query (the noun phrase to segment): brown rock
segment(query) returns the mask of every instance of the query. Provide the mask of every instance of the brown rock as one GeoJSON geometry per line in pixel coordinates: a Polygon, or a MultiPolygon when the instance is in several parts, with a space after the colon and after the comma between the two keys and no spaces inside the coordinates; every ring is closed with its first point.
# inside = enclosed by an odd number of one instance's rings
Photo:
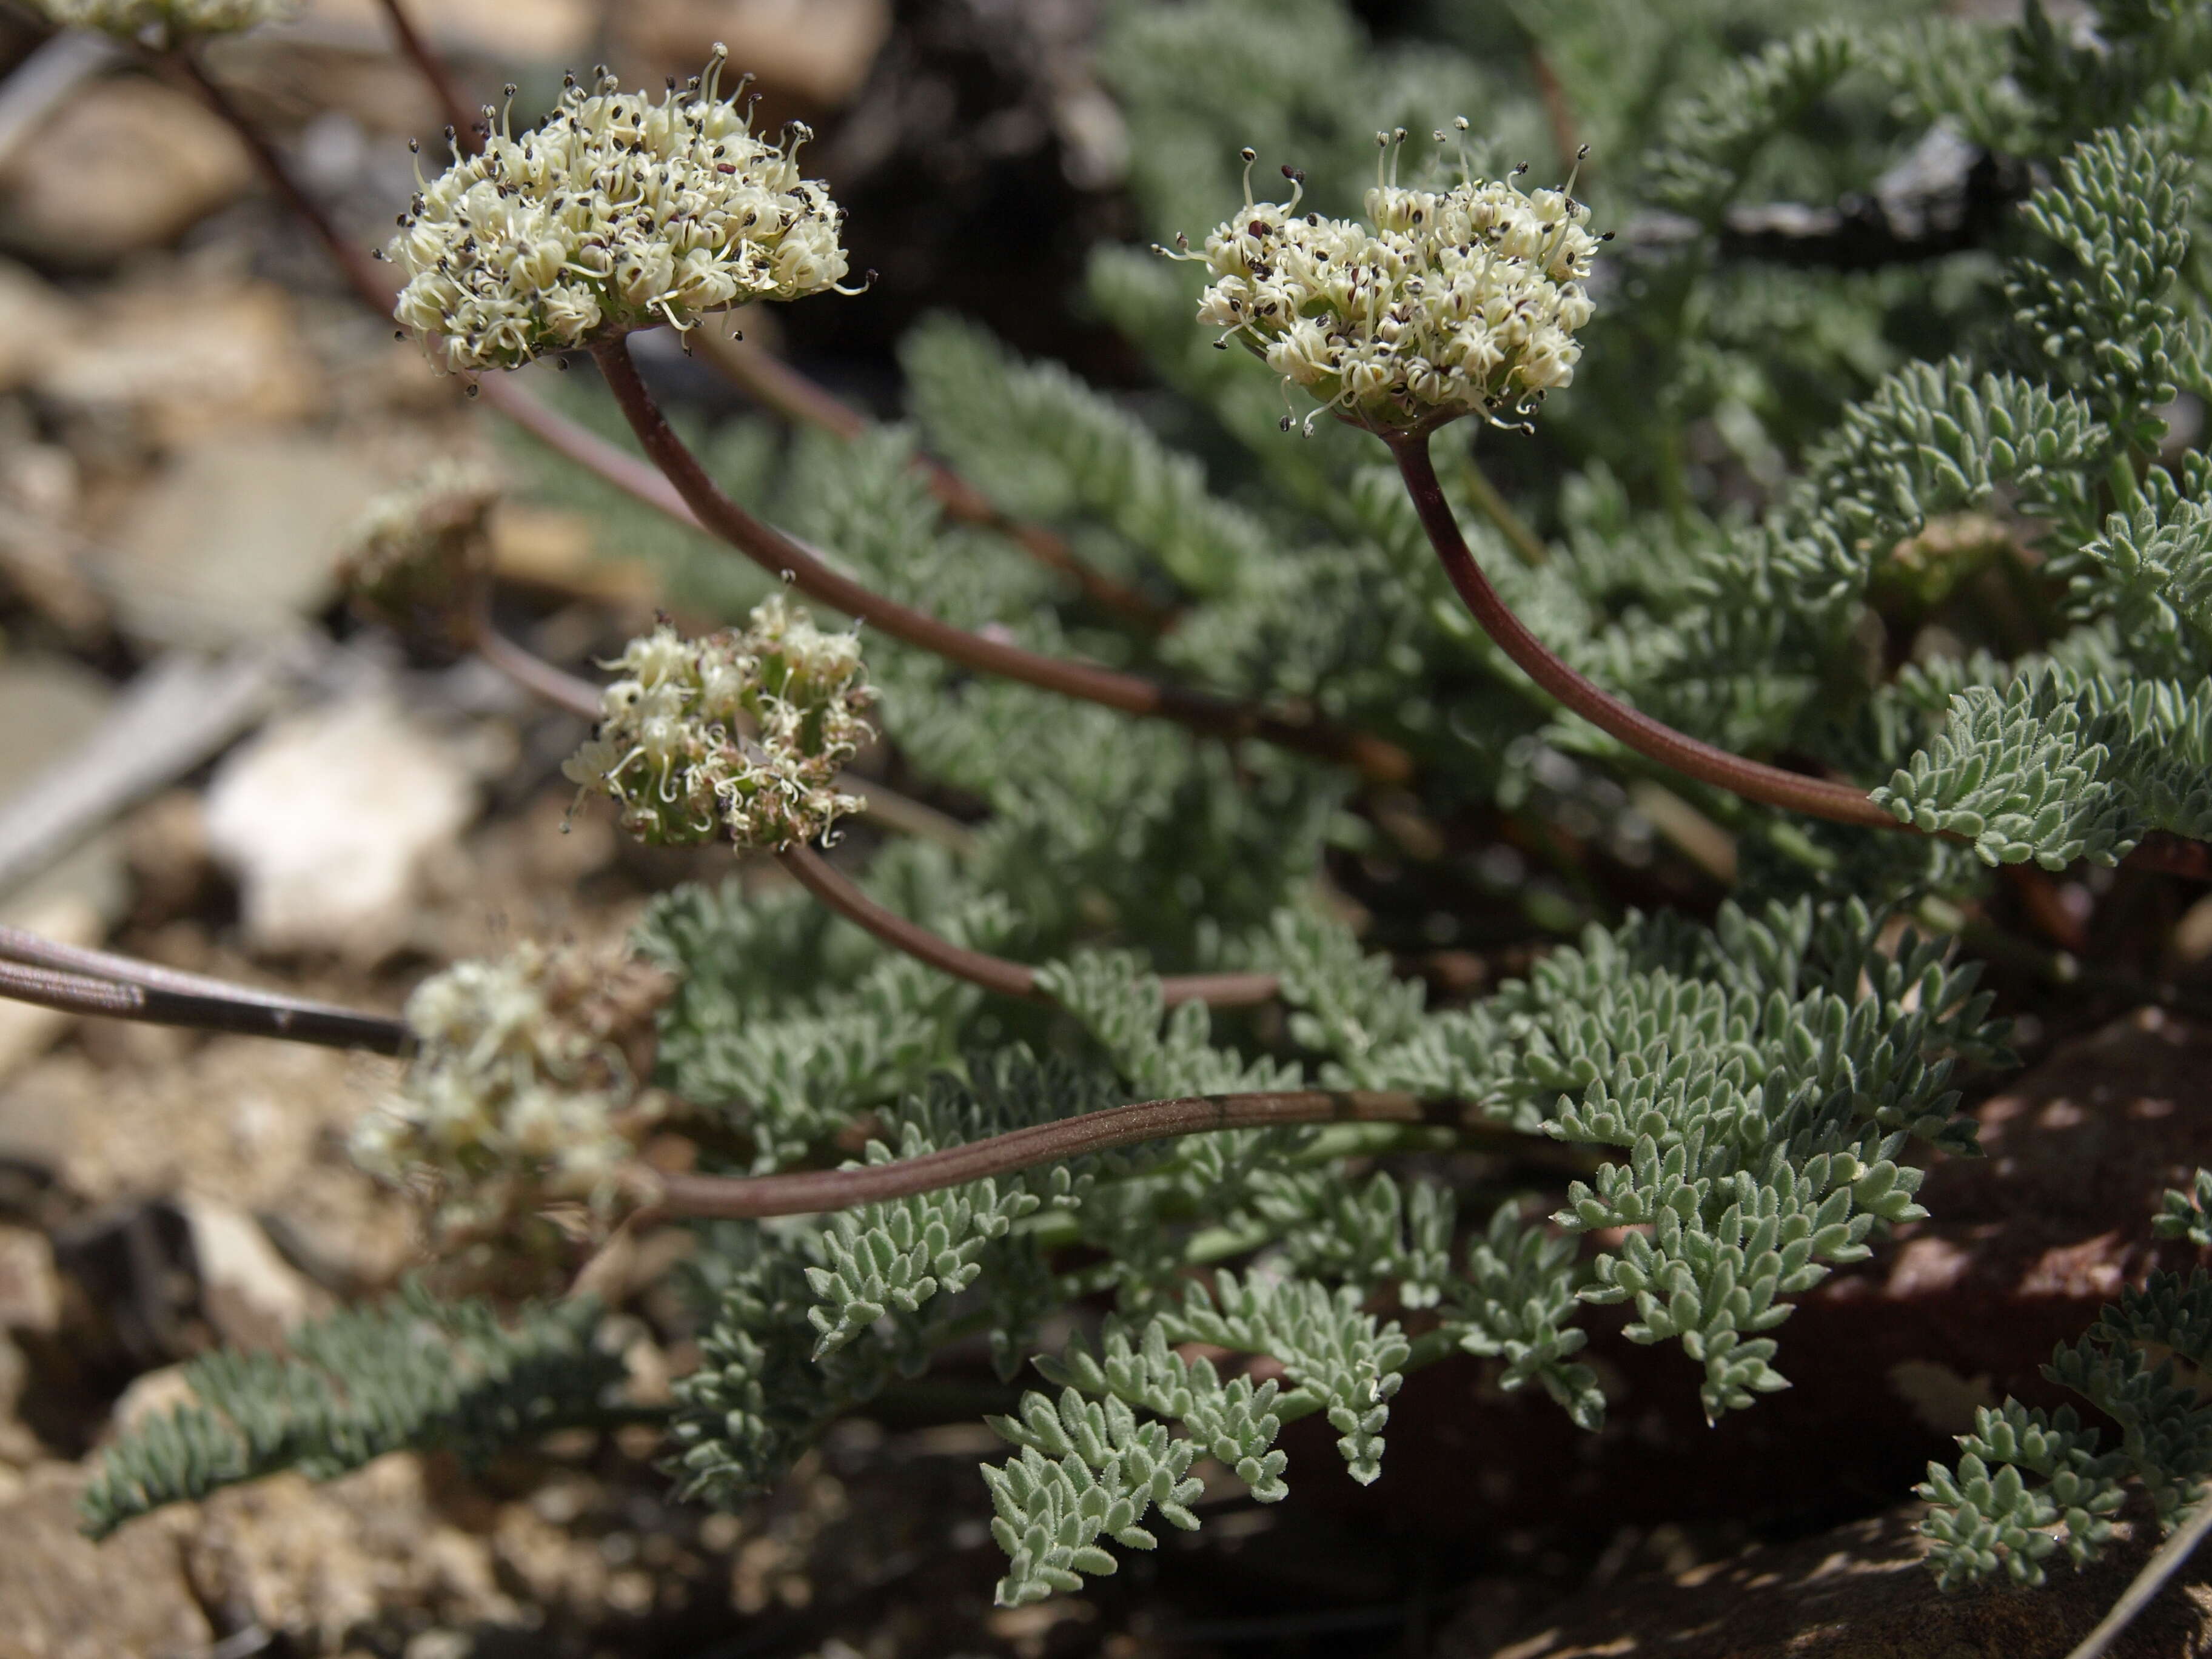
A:
{"type": "Polygon", "coordinates": [[[420,1458],[396,1453],[323,1486],[289,1473],[219,1492],[199,1507],[199,1523],[185,1557],[191,1582],[205,1601],[242,1626],[250,1620],[315,1650],[333,1650],[354,1628],[397,1614],[424,1615],[445,1624],[514,1626],[522,1613],[496,1586],[490,1543],[456,1527],[433,1507],[420,1458]]]}
{"type": "Polygon", "coordinates": [[[313,437],[252,432],[191,447],[132,500],[106,538],[114,550],[98,574],[113,596],[125,628],[142,637],[174,644],[218,647],[292,630],[333,598],[335,556],[353,521],[385,483],[381,472],[364,459],[358,445],[313,437]]]}
{"type": "Polygon", "coordinates": [[[149,441],[167,447],[198,441],[218,426],[295,420],[315,407],[318,370],[300,337],[291,301],[283,290],[267,283],[205,281],[180,285],[173,280],[120,289],[92,306],[87,325],[50,347],[34,379],[38,391],[70,410],[112,419],[118,411],[134,416],[149,441]]]}
{"type": "Polygon", "coordinates": [[[374,693],[289,716],[228,757],[218,769],[205,799],[210,849],[240,879],[246,937],[264,950],[336,951],[356,962],[374,964],[408,942],[428,862],[456,848],[477,805],[466,759],[381,692],[374,693]]]}
{"type": "Polygon", "coordinates": [[[767,85],[827,107],[839,107],[860,88],[892,24],[889,0],[649,0],[625,6],[615,14],[630,49],[657,64],[693,66],[713,40],[726,44],[732,67],[755,74],[767,85]]]}
{"type": "Polygon", "coordinates": [[[190,1226],[202,1310],[227,1345],[265,1350],[277,1348],[284,1334],[307,1318],[331,1311],[332,1299],[283,1260],[254,1218],[223,1204],[188,1196],[179,1204],[190,1226]]]}
{"type": "Polygon", "coordinates": [[[83,88],[15,150],[0,172],[0,234],[11,246],[52,263],[85,267],[102,266],[135,251],[166,245],[206,214],[242,194],[252,180],[251,164],[233,133],[195,98],[141,76],[120,76],[83,88]]]}
{"type": "MultiPolygon", "coordinates": [[[[2077,1574],[2060,1569],[2039,1591],[2005,1586],[1942,1593],[1923,1563],[1925,1542],[1912,1530],[1923,1512],[1914,1505],[1790,1545],[1759,1549],[1674,1575],[1627,1581],[1550,1613],[1501,1646],[1442,1650],[1492,1659],[1585,1659],[1650,1652],[1675,1659],[2060,1659],[2098,1622],[2150,1553],[2148,1543],[2118,1542],[2102,1563],[2077,1574]]],[[[2136,1619],[2109,1651],[2116,1659],[2183,1659],[2212,1651],[2212,1565],[2186,1573],[2136,1619]]]]}
{"type": "Polygon", "coordinates": [[[216,1636],[179,1565],[180,1547],[191,1532],[193,1516],[182,1510],[149,1517],[97,1546],[77,1532],[76,1502],[84,1475],[71,1466],[47,1462],[28,1471],[21,1491],[0,1511],[0,1659],[111,1659],[118,1655],[161,1655],[204,1652],[216,1636]]]}
{"type": "Polygon", "coordinates": [[[76,324],[76,308],[69,297],[17,264],[0,260],[0,391],[13,391],[31,380],[47,360],[57,341],[73,333],[76,324]]]}
{"type": "Polygon", "coordinates": [[[343,1137],[395,1074],[388,1062],[327,1050],[241,1038],[222,1038],[201,1045],[183,1057],[140,1069],[101,1068],[80,1054],[59,1054],[36,1063],[0,1089],[0,1150],[52,1169],[73,1192],[94,1203],[170,1192],[213,1200],[283,1229],[284,1254],[312,1264],[318,1276],[368,1289],[388,1282],[413,1253],[407,1206],[350,1164],[343,1137]]]}

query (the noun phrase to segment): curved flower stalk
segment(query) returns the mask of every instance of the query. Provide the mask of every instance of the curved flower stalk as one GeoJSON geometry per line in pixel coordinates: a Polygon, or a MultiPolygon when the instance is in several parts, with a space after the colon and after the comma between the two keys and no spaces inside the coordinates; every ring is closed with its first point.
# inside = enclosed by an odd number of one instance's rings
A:
{"type": "MultiPolygon", "coordinates": [[[[755,610],[750,629],[684,641],[667,624],[632,642],[614,665],[630,671],[600,693],[485,629],[478,644],[494,665],[562,707],[601,714],[599,731],[563,768],[585,793],[605,794],[618,805],[624,829],[652,844],[695,844],[726,836],[738,850],[770,850],[800,884],[835,911],[894,949],[997,994],[1028,999],[1046,994],[1034,967],[955,944],[878,902],[806,845],[846,813],[868,811],[866,799],[839,792],[837,764],[871,734],[862,714],[872,695],[862,679],[856,634],[825,634],[776,595],[755,610]]],[[[1279,977],[1268,972],[1173,975],[1161,981],[1164,1002],[1239,1006],[1269,1000],[1279,993],[1279,977]]]]}
{"type": "Polygon", "coordinates": [[[1200,299],[1199,319],[1259,354],[1284,380],[1321,400],[1304,424],[1325,412],[1379,434],[1424,432],[1465,415],[1523,416],[1552,389],[1569,385],[1580,352],[1573,336],[1595,311],[1583,286],[1601,240],[1586,228],[1590,211],[1565,187],[1524,194],[1512,180],[1486,181],[1468,176],[1445,191],[1400,186],[1395,176],[1407,132],[1378,133],[1377,181],[1364,200],[1370,224],[1298,213],[1304,174],[1286,166],[1293,190],[1287,203],[1255,203],[1249,182],[1255,151],[1246,149],[1244,208],[1207,236],[1202,252],[1169,255],[1205,262],[1214,279],[1200,299]]]}
{"type": "Polygon", "coordinates": [[[404,325],[432,337],[454,370],[513,368],[545,352],[581,347],[664,322],[686,331],[705,315],[762,299],[792,300],[836,287],[848,268],[838,234],[842,214],[820,182],[802,178],[795,158],[810,130],[793,123],[781,147],[752,134],[749,112],[719,88],[726,50],[717,44],[703,74],[653,101],[601,71],[588,91],[572,76],[556,110],[537,129],[512,137],[504,117],[482,148],[422,186],[386,252],[407,276],[394,312],[404,325]]]}
{"type": "Polygon", "coordinates": [[[617,802],[624,830],[652,845],[695,844],[726,835],[739,849],[782,851],[813,840],[865,801],[836,790],[840,767],[873,734],[864,716],[874,696],[864,679],[856,635],[824,632],[805,614],[774,595],[753,611],[747,628],[686,641],[665,623],[629,645],[613,665],[623,675],[605,689],[599,732],[563,768],[572,782],[617,802]]]}
{"type": "Polygon", "coordinates": [[[290,17],[298,9],[298,0],[37,0],[33,8],[58,25],[100,32],[156,51],[167,51],[191,40],[241,32],[290,17]]]}
{"type": "Polygon", "coordinates": [[[422,981],[409,999],[404,1017],[416,1044],[397,1096],[356,1124],[350,1146],[357,1164],[388,1181],[427,1186],[440,1234],[484,1237],[554,1202],[582,1202],[604,1213],[637,1184],[633,1163],[639,1139],[665,1110],[665,1098],[639,1085],[649,1067],[653,1012],[667,994],[667,976],[629,956],[524,943],[503,959],[461,963],[422,981]]]}
{"type": "Polygon", "coordinates": [[[1572,185],[1526,195],[1513,183],[1471,178],[1443,191],[1400,187],[1394,166],[1407,136],[1402,129],[1376,137],[1391,166],[1365,198],[1373,226],[1297,214],[1299,173],[1287,204],[1255,204],[1250,197],[1248,149],[1245,208],[1208,236],[1204,252],[1169,255],[1204,261],[1216,278],[1199,300],[1198,319],[1242,340],[1283,377],[1322,400],[1307,421],[1324,412],[1381,436],[1391,449],[1431,545],[1470,613],[1503,652],[1564,704],[1646,757],[1747,798],[1865,827],[1898,828],[1896,820],[1856,787],[1796,775],[1705,744],[1623,703],[1569,667],[1505,606],[1479,568],[1455,525],[1428,455],[1428,436],[1438,427],[1470,414],[1499,425],[1524,421],[1549,390],[1568,385],[1580,353],[1572,334],[1594,314],[1583,283],[1602,238],[1587,229],[1588,209],[1571,197],[1572,185]]]}

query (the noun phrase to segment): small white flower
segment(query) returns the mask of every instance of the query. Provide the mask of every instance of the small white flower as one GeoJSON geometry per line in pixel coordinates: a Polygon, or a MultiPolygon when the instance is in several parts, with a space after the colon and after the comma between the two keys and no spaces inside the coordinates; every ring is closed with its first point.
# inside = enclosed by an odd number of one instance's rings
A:
{"type": "Polygon", "coordinates": [[[1244,209],[1207,237],[1202,253],[1172,256],[1202,259],[1214,277],[1199,301],[1198,319],[1259,353],[1285,384],[1303,387],[1339,417],[1382,433],[1425,431],[1468,413],[1498,422],[1523,415],[1548,391],[1570,385],[1580,349],[1572,336],[1593,314],[1584,282],[1601,239],[1587,229],[1589,210],[1562,189],[1525,194],[1511,181],[1472,179],[1444,191],[1401,187],[1395,182],[1395,158],[1406,134],[1377,135],[1391,165],[1365,197],[1369,225],[1297,213],[1303,179],[1291,168],[1292,199],[1282,204],[1252,201],[1248,149],[1244,209]]]}
{"type": "Polygon", "coordinates": [[[35,7],[58,26],[102,32],[156,51],[165,50],[191,39],[239,32],[289,18],[297,9],[298,0],[35,0],[35,7]]]}
{"type": "Polygon", "coordinates": [[[492,1232],[550,1201],[583,1200],[603,1208],[617,1196],[615,1174],[634,1158],[637,1139],[660,1113],[661,1097],[642,1091],[621,1042],[641,1028],[665,992],[665,977],[635,960],[526,944],[501,960],[462,962],[418,985],[404,1012],[418,1044],[396,1097],[356,1122],[349,1145],[357,1164],[389,1182],[427,1176],[438,1197],[436,1220],[443,1230],[492,1232]]]}
{"type": "Polygon", "coordinates": [[[747,628],[686,641],[667,624],[633,641],[611,666],[623,674],[605,689],[599,731],[564,766],[564,774],[586,792],[605,794],[618,804],[624,829],[651,844],[690,844],[726,835],[740,848],[781,849],[816,838],[863,801],[834,788],[839,769],[872,733],[863,715],[874,696],[863,678],[857,635],[825,631],[778,595],[755,608],[747,628]]]}
{"type": "Polygon", "coordinates": [[[501,125],[477,155],[463,159],[420,190],[387,252],[408,276],[393,315],[418,333],[438,337],[450,367],[466,371],[514,368],[543,353],[574,348],[664,322],[687,330],[704,315],[762,299],[792,300],[836,286],[848,269],[839,239],[842,215],[822,183],[801,177],[795,155],[809,131],[795,123],[781,147],[751,134],[749,113],[718,89],[726,50],[717,44],[704,74],[654,101],[602,74],[588,93],[572,76],[557,108],[535,130],[514,137],[501,125]]]}

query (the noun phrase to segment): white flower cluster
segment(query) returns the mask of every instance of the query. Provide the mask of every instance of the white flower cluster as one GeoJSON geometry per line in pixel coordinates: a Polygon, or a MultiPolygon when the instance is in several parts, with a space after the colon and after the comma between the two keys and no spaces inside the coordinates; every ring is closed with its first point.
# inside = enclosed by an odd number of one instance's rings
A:
{"type": "MultiPolygon", "coordinates": [[[[1547,391],[1569,385],[1580,350],[1573,337],[1594,311],[1583,285],[1601,240],[1586,228],[1589,210],[1563,189],[1525,194],[1512,182],[1472,179],[1444,191],[1401,187],[1381,176],[1364,200],[1372,226],[1298,212],[1300,174],[1287,204],[1252,202],[1248,149],[1245,209],[1208,236],[1201,258],[1215,277],[1200,299],[1199,318],[1260,353],[1276,373],[1322,401],[1322,410],[1378,432],[1425,431],[1465,414],[1523,413],[1547,391]]],[[[1393,161],[1406,134],[1377,135],[1393,161]]]]}
{"type": "Polygon", "coordinates": [[[863,715],[874,696],[863,678],[857,634],[821,631],[806,613],[775,595],[753,611],[747,628],[686,641],[666,623],[631,643],[611,666],[623,674],[605,689],[600,731],[563,768],[573,782],[617,802],[625,830],[652,844],[689,844],[726,833],[740,849],[779,849],[813,839],[864,802],[834,788],[839,769],[872,733],[863,715]]]}
{"type": "Polygon", "coordinates": [[[641,964],[526,942],[504,959],[463,962],[423,981],[409,999],[404,1016],[418,1042],[397,1098],[358,1122],[352,1136],[352,1155],[363,1168],[394,1182],[428,1175],[435,1186],[442,1229],[489,1231],[554,1200],[584,1200],[602,1207],[617,1194],[617,1176],[635,1157],[637,1139],[658,1114],[657,1097],[641,1093],[617,1038],[660,994],[660,975],[641,964]]]}
{"type": "Polygon", "coordinates": [[[457,654],[471,648],[477,637],[492,573],[487,520],[501,494],[498,480],[487,468],[473,462],[441,459],[408,485],[374,499],[356,522],[338,574],[357,613],[407,638],[457,654]]]}
{"type": "Polygon", "coordinates": [[[795,153],[809,131],[795,123],[781,149],[752,136],[749,112],[717,90],[726,49],[717,44],[704,75],[656,100],[626,92],[603,72],[588,93],[572,76],[559,105],[540,126],[516,139],[500,126],[483,147],[421,188],[387,252],[409,278],[394,307],[397,319],[426,336],[441,336],[448,363],[459,371],[513,368],[547,351],[573,348],[665,321],[682,331],[708,313],[763,299],[791,300],[836,286],[848,268],[838,236],[842,215],[821,183],[800,178],[795,153]]]}
{"type": "Polygon", "coordinates": [[[191,39],[239,32],[289,18],[297,9],[298,0],[38,0],[38,9],[58,26],[102,32],[158,51],[191,39]]]}

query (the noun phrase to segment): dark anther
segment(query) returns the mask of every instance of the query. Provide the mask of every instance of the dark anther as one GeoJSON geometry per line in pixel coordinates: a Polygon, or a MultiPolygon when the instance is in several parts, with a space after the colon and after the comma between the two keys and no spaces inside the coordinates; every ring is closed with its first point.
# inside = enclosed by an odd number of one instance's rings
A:
{"type": "Polygon", "coordinates": [[[1250,147],[1247,146],[1239,150],[1240,158],[1248,163],[1256,161],[1256,150],[1250,147]]]}

